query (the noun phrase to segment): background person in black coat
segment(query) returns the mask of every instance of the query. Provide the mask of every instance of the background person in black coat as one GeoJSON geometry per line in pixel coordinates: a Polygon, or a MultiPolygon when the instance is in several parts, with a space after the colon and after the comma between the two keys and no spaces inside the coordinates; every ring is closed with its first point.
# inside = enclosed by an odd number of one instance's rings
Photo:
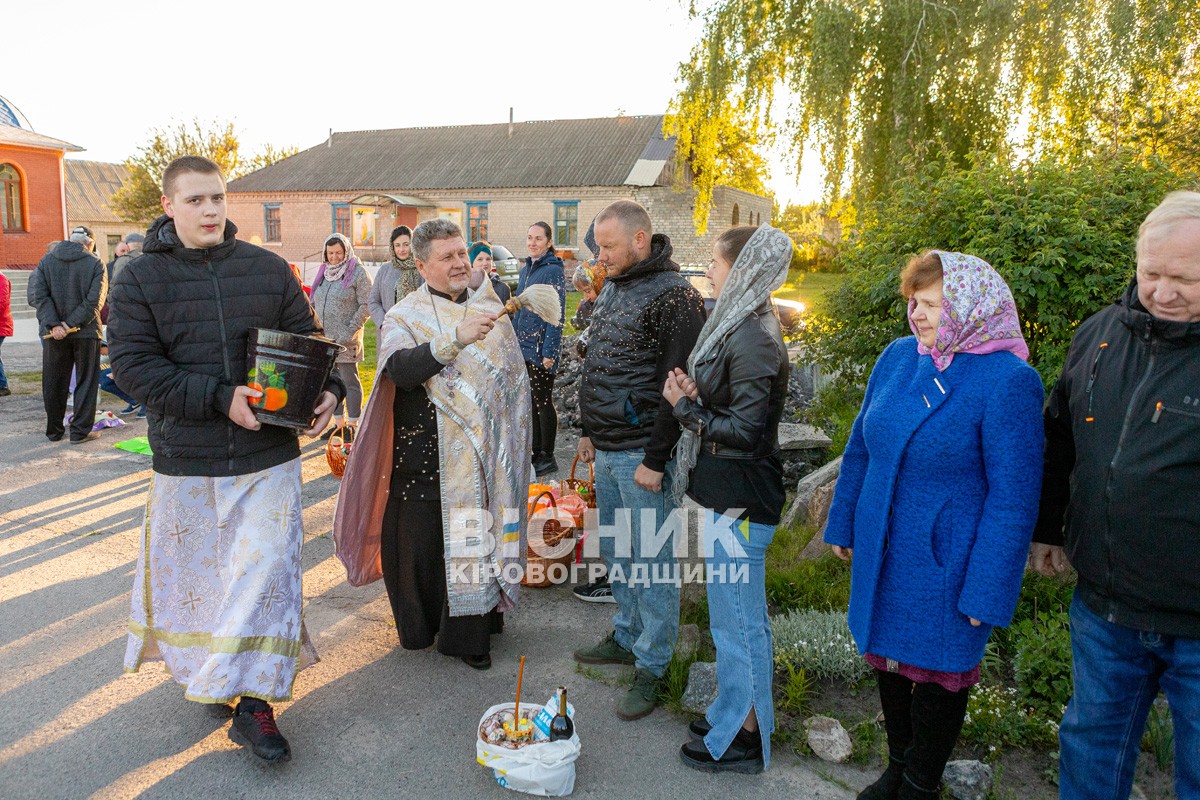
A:
{"type": "Polygon", "coordinates": [[[42,258],[30,278],[27,291],[28,304],[35,308],[43,341],[42,391],[47,418],[45,434],[52,441],[60,441],[65,432],[64,419],[72,369],[77,376],[70,436],[71,443],[79,443],[99,437],[92,430],[95,421],[100,355],[100,309],[104,304],[108,289],[107,274],[103,262],[93,254],[94,240],[88,227],[80,226],[72,230],[69,241],[60,242],[42,258]]]}

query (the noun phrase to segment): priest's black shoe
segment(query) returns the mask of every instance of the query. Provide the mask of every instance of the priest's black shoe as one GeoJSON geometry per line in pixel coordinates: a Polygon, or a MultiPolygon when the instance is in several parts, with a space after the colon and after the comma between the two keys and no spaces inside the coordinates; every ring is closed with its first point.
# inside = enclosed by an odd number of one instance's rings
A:
{"type": "Polygon", "coordinates": [[[286,739],[280,732],[275,722],[271,706],[265,702],[254,698],[243,697],[236,708],[229,736],[232,740],[250,748],[254,754],[265,761],[272,763],[290,760],[290,747],[286,739]]]}
{"type": "Polygon", "coordinates": [[[543,455],[540,459],[535,461],[533,465],[536,476],[540,477],[552,473],[557,472],[559,468],[558,464],[554,456],[552,454],[548,455],[543,455]]]}
{"type": "Polygon", "coordinates": [[[478,670],[488,670],[492,665],[492,661],[489,654],[481,655],[468,655],[460,656],[461,660],[469,666],[478,670]]]}
{"type": "Polygon", "coordinates": [[[755,774],[763,772],[763,761],[760,734],[742,729],[738,733],[726,751],[719,760],[713,758],[702,740],[692,741],[682,746],[680,752],[681,760],[685,765],[704,772],[722,772],[727,771],[748,774],[755,774]]]}

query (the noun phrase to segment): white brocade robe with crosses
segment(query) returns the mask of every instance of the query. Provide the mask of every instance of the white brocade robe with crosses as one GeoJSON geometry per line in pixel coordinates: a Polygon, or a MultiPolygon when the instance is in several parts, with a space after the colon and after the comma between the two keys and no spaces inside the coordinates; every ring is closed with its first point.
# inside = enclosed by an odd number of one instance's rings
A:
{"type": "Polygon", "coordinates": [[[300,458],[278,466],[241,476],[215,477],[153,475],[134,583],[125,668],[135,672],[145,660],[162,660],[189,700],[213,703],[249,696],[272,702],[290,699],[296,671],[318,660],[302,623],[301,550],[303,541],[300,458]]]}

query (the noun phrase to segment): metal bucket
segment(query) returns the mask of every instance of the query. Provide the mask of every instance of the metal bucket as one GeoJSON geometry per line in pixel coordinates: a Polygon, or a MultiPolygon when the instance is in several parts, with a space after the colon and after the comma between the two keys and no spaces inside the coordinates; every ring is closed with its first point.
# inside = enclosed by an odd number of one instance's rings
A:
{"type": "Polygon", "coordinates": [[[269,329],[251,328],[248,333],[247,354],[247,384],[263,393],[262,397],[248,401],[260,423],[307,431],[313,423],[313,409],[333,369],[337,355],[345,348],[332,341],[316,336],[307,336],[269,329]]]}

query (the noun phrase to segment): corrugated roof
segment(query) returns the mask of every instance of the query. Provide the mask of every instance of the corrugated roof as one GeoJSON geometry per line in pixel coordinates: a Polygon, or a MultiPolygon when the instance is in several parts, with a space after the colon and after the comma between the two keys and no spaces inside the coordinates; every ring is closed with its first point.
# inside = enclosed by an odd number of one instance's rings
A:
{"type": "Polygon", "coordinates": [[[36,133],[32,131],[2,123],[0,123],[0,143],[43,149],[78,152],[84,149],[73,144],[36,133]]]}
{"type": "Polygon", "coordinates": [[[662,139],[662,115],[650,116],[544,121],[514,123],[511,138],[508,124],[402,129],[334,133],[330,140],[229,183],[229,192],[372,191],[420,191],[437,189],[558,187],[563,186],[622,186],[641,155],[653,142],[655,152],[673,148],[674,140],[662,139]]]}
{"type": "Polygon", "coordinates": [[[120,222],[120,218],[108,207],[110,198],[122,185],[128,176],[128,171],[124,165],[85,160],[65,159],[66,186],[67,216],[73,220],[101,222],[120,222]]]}

